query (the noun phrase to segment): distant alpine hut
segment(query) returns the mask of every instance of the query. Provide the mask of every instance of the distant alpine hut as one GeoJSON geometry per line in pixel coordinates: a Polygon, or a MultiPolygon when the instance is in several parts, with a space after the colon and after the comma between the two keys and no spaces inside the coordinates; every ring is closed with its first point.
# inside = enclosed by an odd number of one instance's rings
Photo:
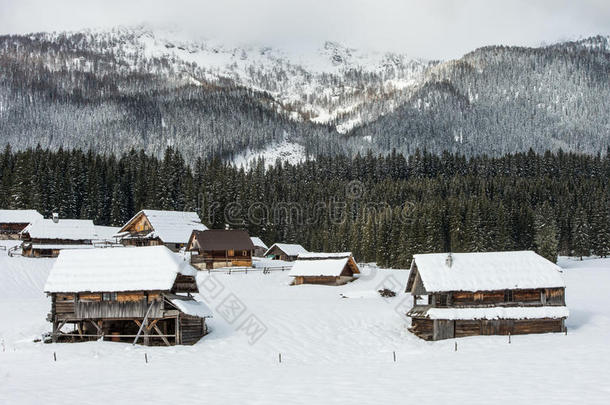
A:
{"type": "Polygon", "coordinates": [[[193,212],[167,211],[155,210],[143,210],[139,212],[124,225],[116,235],[124,246],[153,246],[164,245],[173,251],[177,251],[186,246],[193,231],[202,231],[208,229],[201,221],[197,213],[193,212]]]}
{"type": "Polygon", "coordinates": [[[289,261],[295,261],[300,254],[308,252],[304,247],[298,244],[275,243],[265,252],[264,257],[276,260],[289,261]]]}
{"type": "Polygon", "coordinates": [[[191,259],[191,264],[199,269],[211,269],[237,266],[252,267],[252,255],[255,248],[247,232],[243,230],[215,230],[195,231],[192,234],[187,247],[187,251],[192,252],[191,259]]]}
{"type": "Polygon", "coordinates": [[[308,284],[335,285],[343,285],[355,279],[355,275],[361,273],[350,252],[338,253],[312,253],[308,252],[299,254],[299,255],[288,275],[294,277],[293,285],[308,284]]]}
{"type": "Polygon", "coordinates": [[[28,257],[57,257],[59,253],[62,249],[94,249],[93,242],[97,237],[94,225],[91,220],[69,219],[60,219],[57,214],[53,214],[52,219],[41,219],[27,226],[21,233],[22,245],[21,243],[22,255],[28,257]]]}
{"type": "Polygon", "coordinates": [[[0,210],[0,239],[13,239],[15,240],[20,238],[20,232],[32,223],[33,223],[44,218],[37,210],[0,210]]]}
{"type": "Polygon", "coordinates": [[[425,340],[436,340],[477,335],[498,335],[560,332],[565,330],[564,322],[569,313],[565,303],[565,284],[560,273],[561,268],[531,250],[509,252],[416,254],[412,263],[406,290],[413,295],[414,305],[407,315],[412,319],[411,332],[425,340]]]}
{"type": "Polygon", "coordinates": [[[268,246],[258,237],[250,237],[251,240],[254,246],[254,250],[253,255],[255,257],[264,257],[265,253],[268,249],[268,246]]]}
{"type": "Polygon", "coordinates": [[[103,339],[112,341],[135,342],[150,345],[194,344],[207,333],[206,319],[212,315],[209,309],[203,302],[195,301],[190,293],[197,293],[196,270],[180,257],[164,246],[117,249],[67,250],[61,252],[49,275],[44,290],[51,298],[51,311],[47,318],[53,325],[52,342],[71,342],[103,339]]]}

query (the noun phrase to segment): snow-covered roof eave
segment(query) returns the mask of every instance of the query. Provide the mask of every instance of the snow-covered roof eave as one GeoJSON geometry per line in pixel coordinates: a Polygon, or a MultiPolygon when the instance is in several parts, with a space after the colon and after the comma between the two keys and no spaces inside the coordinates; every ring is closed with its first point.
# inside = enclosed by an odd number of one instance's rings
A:
{"type": "Polygon", "coordinates": [[[516,320],[523,319],[560,319],[569,317],[569,309],[565,306],[543,306],[521,307],[499,307],[471,308],[430,308],[425,311],[425,316],[429,319],[454,320],[485,320],[508,319],[516,320]]]}
{"type": "Polygon", "coordinates": [[[427,254],[415,254],[411,270],[416,267],[426,292],[433,293],[456,291],[491,291],[509,289],[565,288],[565,282],[561,275],[561,268],[553,263],[531,251],[516,251],[512,252],[456,253],[452,253],[452,263],[450,267],[446,263],[447,253],[427,254]]]}
{"type": "Polygon", "coordinates": [[[107,292],[143,291],[169,291],[173,286],[178,274],[190,276],[195,276],[197,271],[194,267],[164,246],[154,246],[149,247],[106,249],[62,250],[52,268],[44,288],[46,293],[107,292]]]}

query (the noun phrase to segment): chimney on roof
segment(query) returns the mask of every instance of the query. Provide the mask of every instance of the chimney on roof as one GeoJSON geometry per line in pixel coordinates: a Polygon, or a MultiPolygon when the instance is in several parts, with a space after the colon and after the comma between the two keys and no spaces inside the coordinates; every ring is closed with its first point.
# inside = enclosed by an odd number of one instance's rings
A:
{"type": "Polygon", "coordinates": [[[446,258],[445,263],[447,267],[451,268],[453,263],[453,260],[451,252],[449,252],[446,258]]]}
{"type": "Polygon", "coordinates": [[[52,213],[52,219],[54,223],[58,223],[59,221],[59,214],[57,213],[52,213]]]}

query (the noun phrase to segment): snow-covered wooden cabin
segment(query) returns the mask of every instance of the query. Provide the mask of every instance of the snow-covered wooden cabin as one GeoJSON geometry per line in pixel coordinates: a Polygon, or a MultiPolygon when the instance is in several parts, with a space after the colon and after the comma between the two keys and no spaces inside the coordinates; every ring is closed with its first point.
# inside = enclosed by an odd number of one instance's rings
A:
{"type": "Polygon", "coordinates": [[[352,256],[351,252],[335,253],[318,253],[309,252],[299,254],[293,266],[288,274],[294,278],[293,285],[308,284],[337,285],[342,285],[354,280],[356,274],[360,274],[360,270],[352,256]]]}
{"type": "Polygon", "coordinates": [[[124,225],[116,235],[124,246],[153,246],[164,245],[173,251],[177,251],[187,245],[193,230],[203,231],[208,229],[201,221],[197,213],[193,212],[167,211],[155,210],[143,210],[139,212],[124,225]]]}
{"type": "Polygon", "coordinates": [[[60,219],[57,214],[53,214],[53,219],[41,219],[27,226],[21,233],[22,244],[21,245],[23,256],[32,257],[57,257],[59,253],[62,249],[94,249],[93,242],[97,237],[94,225],[91,220],[69,219],[60,219]]]}
{"type": "Polygon", "coordinates": [[[300,254],[308,252],[304,247],[298,244],[275,243],[265,252],[264,256],[268,258],[276,260],[289,261],[295,261],[300,254]]]}
{"type": "Polygon", "coordinates": [[[194,344],[207,333],[205,318],[212,316],[210,310],[204,303],[194,300],[190,294],[198,292],[195,276],[197,271],[180,257],[164,246],[138,248],[78,250],[63,250],[51,270],[44,289],[51,298],[52,306],[47,320],[53,323],[52,341],[79,341],[103,338],[107,340],[133,342],[139,332],[138,344],[155,345],[194,344]],[[72,330],[64,331],[67,325],[73,326],[72,330]]]}
{"type": "Polygon", "coordinates": [[[565,331],[564,321],[569,312],[565,304],[565,284],[560,273],[560,267],[532,251],[517,251],[513,252],[419,254],[414,255],[406,290],[414,296],[414,307],[406,314],[412,318],[411,332],[426,340],[435,340],[476,335],[496,335],[540,333],[565,331]]]}
{"type": "Polygon", "coordinates": [[[0,239],[19,239],[21,231],[31,224],[44,218],[37,210],[0,210],[0,239]]]}
{"type": "Polygon", "coordinates": [[[264,257],[265,253],[269,249],[267,245],[258,237],[250,237],[251,240],[254,246],[253,256],[256,257],[264,257]]]}
{"type": "Polygon", "coordinates": [[[254,246],[246,230],[221,230],[213,229],[215,230],[193,231],[187,247],[187,251],[191,252],[191,264],[199,269],[210,269],[226,267],[239,266],[252,267],[252,257],[254,246]]]}

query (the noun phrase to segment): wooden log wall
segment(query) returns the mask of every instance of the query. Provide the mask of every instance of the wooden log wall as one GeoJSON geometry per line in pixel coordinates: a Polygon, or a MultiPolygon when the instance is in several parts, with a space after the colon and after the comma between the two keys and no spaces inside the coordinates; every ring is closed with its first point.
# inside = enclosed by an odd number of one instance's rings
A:
{"type": "Polygon", "coordinates": [[[431,340],[433,335],[433,320],[430,319],[414,318],[412,320],[412,325],[410,330],[415,334],[421,338],[427,340],[431,340]]]}
{"type": "MultiPolygon", "coordinates": [[[[116,301],[101,301],[97,302],[77,302],[75,306],[75,314],[78,319],[101,319],[108,318],[112,319],[129,318],[143,318],[148,310],[149,304],[145,301],[126,301],[122,302],[116,301]]],[[[163,318],[162,301],[156,301],[150,305],[153,305],[149,314],[149,318],[163,318]]]]}
{"type": "MultiPolygon", "coordinates": [[[[560,332],[564,331],[564,323],[562,319],[542,319],[520,320],[503,319],[499,320],[455,320],[455,338],[480,335],[507,335],[532,334],[556,332],[560,332]]],[[[424,339],[428,340],[432,337],[431,330],[432,320],[422,319],[413,319],[411,331],[424,339]]]]}
{"type": "MultiPolygon", "coordinates": [[[[505,290],[469,292],[463,291],[457,291],[446,293],[449,295],[448,306],[463,307],[467,307],[488,306],[498,304],[551,305],[565,305],[564,294],[564,288],[552,288],[550,289],[519,289],[511,290],[513,298],[512,301],[505,301],[505,290]]],[[[431,302],[434,302],[433,297],[437,294],[431,294],[431,302]]]]}
{"type": "Polygon", "coordinates": [[[187,345],[191,345],[196,343],[207,333],[207,329],[204,318],[202,318],[181,313],[179,319],[180,324],[179,328],[181,336],[181,343],[187,345]]]}

